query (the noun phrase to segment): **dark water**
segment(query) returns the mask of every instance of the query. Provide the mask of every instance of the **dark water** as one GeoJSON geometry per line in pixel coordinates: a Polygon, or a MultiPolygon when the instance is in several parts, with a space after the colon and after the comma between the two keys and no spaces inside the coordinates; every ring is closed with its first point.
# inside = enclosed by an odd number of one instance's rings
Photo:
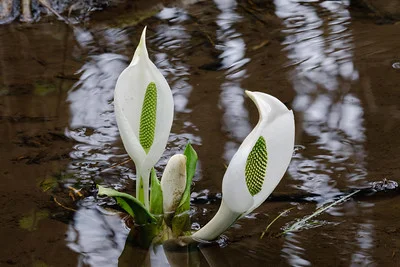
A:
{"type": "MultiPolygon", "coordinates": [[[[382,24],[361,12],[352,10],[347,1],[296,1],[278,0],[271,2],[217,0],[203,2],[183,1],[167,7],[150,2],[142,6],[120,4],[120,8],[94,14],[89,22],[72,28],[59,21],[26,25],[16,23],[0,26],[0,174],[1,266],[117,266],[129,231],[119,217],[101,209],[89,191],[94,182],[132,193],[134,186],[135,172],[132,162],[114,166],[129,159],[120,141],[112,106],[114,85],[119,74],[127,65],[137,44],[143,27],[148,25],[148,48],[152,59],[166,77],[173,91],[175,103],[175,120],[167,150],[156,167],[160,173],[170,156],[181,151],[189,139],[198,152],[200,161],[192,196],[200,199],[219,195],[225,166],[257,121],[257,110],[244,94],[244,90],[261,91],[273,94],[294,110],[296,122],[296,152],[285,176],[276,190],[277,194],[290,195],[315,194],[313,201],[269,201],[228,230],[218,244],[192,249],[190,254],[172,250],[169,260],[172,266],[186,266],[190,255],[192,265],[209,266],[400,266],[400,207],[398,194],[384,193],[354,198],[330,209],[301,231],[281,236],[276,236],[288,225],[333,201],[337,195],[355,188],[363,188],[384,178],[399,181],[400,135],[400,23],[382,24]],[[291,208],[290,212],[276,221],[261,240],[260,235],[271,221],[282,212],[291,208]],[[82,198],[72,189],[81,189],[86,198],[82,198]]],[[[216,213],[219,201],[198,201],[192,208],[193,229],[204,224],[216,213]]],[[[135,253],[121,256],[120,265],[142,266],[135,253]]],[[[156,267],[166,260],[153,252],[148,257],[156,267]]]]}

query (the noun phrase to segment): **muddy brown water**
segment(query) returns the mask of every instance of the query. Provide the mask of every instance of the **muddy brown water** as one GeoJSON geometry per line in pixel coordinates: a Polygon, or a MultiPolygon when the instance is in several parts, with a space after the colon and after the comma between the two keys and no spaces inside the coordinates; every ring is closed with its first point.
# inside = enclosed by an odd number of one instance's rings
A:
{"type": "MultiPolygon", "coordinates": [[[[129,231],[119,217],[104,211],[89,191],[94,182],[132,193],[134,186],[135,172],[132,162],[112,167],[128,159],[118,135],[112,105],[114,84],[120,72],[127,66],[144,26],[148,25],[148,47],[151,57],[170,83],[175,102],[175,120],[167,150],[157,166],[159,174],[170,156],[181,151],[189,139],[198,152],[200,161],[193,188],[193,197],[219,196],[225,167],[242,141],[255,125],[258,115],[254,106],[244,94],[244,90],[269,92],[294,110],[296,122],[296,151],[288,170],[275,192],[287,195],[315,194],[315,201],[268,201],[252,214],[233,225],[216,244],[192,248],[189,254],[171,249],[170,263],[174,266],[188,266],[189,255],[193,266],[400,266],[400,207],[398,194],[378,194],[352,199],[327,211],[301,231],[279,236],[285,227],[335,199],[338,193],[365,187],[384,178],[399,181],[400,175],[400,23],[382,23],[362,12],[351,10],[347,1],[263,1],[184,1],[167,6],[148,4],[140,7],[129,5],[95,14],[85,25],[76,25],[72,28],[58,21],[25,25],[16,23],[0,26],[0,205],[1,266],[117,266],[120,258],[120,265],[141,266],[156,256],[146,256],[147,252],[127,250],[121,255],[129,231]],[[260,235],[271,221],[282,212],[291,208],[290,212],[276,221],[261,240],[260,235]],[[82,188],[85,199],[72,190],[82,188]],[[139,261],[138,254],[148,257],[145,263],[139,261]]],[[[202,201],[192,206],[193,230],[205,224],[218,210],[219,201],[202,201]]],[[[166,259],[159,258],[152,266],[162,266],[166,259]]]]}

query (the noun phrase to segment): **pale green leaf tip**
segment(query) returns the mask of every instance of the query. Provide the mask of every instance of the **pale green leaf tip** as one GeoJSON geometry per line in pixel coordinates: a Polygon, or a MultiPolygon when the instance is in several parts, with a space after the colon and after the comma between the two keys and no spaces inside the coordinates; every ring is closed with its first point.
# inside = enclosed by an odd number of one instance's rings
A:
{"type": "Polygon", "coordinates": [[[108,189],[98,184],[96,184],[96,188],[98,189],[98,195],[105,195],[107,194],[103,191],[105,191],[108,189]]]}

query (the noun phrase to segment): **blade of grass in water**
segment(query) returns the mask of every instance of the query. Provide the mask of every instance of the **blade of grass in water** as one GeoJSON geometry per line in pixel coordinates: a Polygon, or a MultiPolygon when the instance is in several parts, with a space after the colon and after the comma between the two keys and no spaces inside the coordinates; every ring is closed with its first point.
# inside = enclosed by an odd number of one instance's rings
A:
{"type": "Polygon", "coordinates": [[[287,229],[282,233],[285,234],[291,232],[300,230],[306,223],[306,222],[324,212],[330,208],[342,202],[343,202],[352,196],[360,192],[362,190],[357,190],[347,195],[328,205],[324,207],[322,207],[318,209],[312,214],[297,222],[292,225],[287,229]]]}
{"type": "Polygon", "coordinates": [[[289,211],[293,209],[295,207],[291,207],[293,208],[287,209],[282,212],[275,218],[270,222],[266,228],[262,233],[260,237],[261,240],[263,238],[265,234],[276,220],[277,220],[282,216],[286,215],[289,211]]]}

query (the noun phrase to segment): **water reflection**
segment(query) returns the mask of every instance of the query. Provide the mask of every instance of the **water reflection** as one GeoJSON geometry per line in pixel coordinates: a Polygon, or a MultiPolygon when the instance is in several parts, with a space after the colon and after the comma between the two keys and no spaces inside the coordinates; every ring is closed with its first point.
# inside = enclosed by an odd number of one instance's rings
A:
{"type": "MultiPolygon", "coordinates": [[[[78,175],[81,183],[90,182],[94,175],[98,175],[101,169],[110,167],[110,158],[117,156],[115,155],[125,154],[122,149],[114,144],[119,138],[119,135],[114,116],[113,107],[112,103],[115,83],[120,73],[127,65],[127,58],[118,54],[108,53],[90,57],[90,59],[80,70],[81,75],[80,79],[68,96],[68,100],[70,103],[70,126],[66,130],[66,135],[74,139],[77,143],[70,155],[72,159],[70,166],[70,170],[78,175]]],[[[126,169],[122,167],[118,167],[125,172],[123,177],[132,177],[132,174],[126,169]]],[[[119,183],[119,178],[117,174],[114,183],[119,183]]]]}
{"type": "Polygon", "coordinates": [[[37,0],[2,0],[0,3],[0,25],[12,22],[19,17],[20,21],[29,23],[39,21],[42,15],[54,15],[53,10],[59,14],[68,13],[69,20],[77,19],[82,20],[88,17],[90,13],[96,10],[102,9],[105,5],[109,4],[108,1],[103,1],[99,0],[95,1],[83,1],[61,0],[45,0],[41,2],[37,0]],[[52,9],[52,11],[48,10],[47,6],[52,9]]]}
{"type": "Polygon", "coordinates": [[[3,24],[8,23],[14,20],[19,14],[19,10],[18,5],[17,5],[13,3],[15,1],[11,0],[4,0],[0,2],[0,24],[3,24]]]}
{"type": "MultiPolygon", "coordinates": [[[[118,166],[104,173],[103,170],[107,170],[114,164],[113,157],[118,164],[128,158],[122,147],[118,145],[119,135],[114,115],[113,106],[114,87],[119,75],[128,64],[128,57],[115,53],[104,53],[89,57],[87,62],[79,70],[80,78],[68,95],[67,99],[70,104],[70,126],[65,130],[65,134],[77,142],[70,153],[71,161],[69,168],[69,172],[75,175],[68,183],[93,184],[94,179],[102,176],[102,183],[109,183],[115,188],[122,188],[127,181],[134,178],[132,170],[123,166],[118,166]]],[[[95,199],[87,198],[79,203],[73,219],[70,223],[67,234],[67,244],[73,250],[81,254],[78,265],[101,266],[117,266],[119,256],[123,249],[128,232],[124,227],[119,216],[106,215],[99,211],[95,199]]],[[[128,43],[123,31],[112,29],[102,32],[101,38],[97,38],[90,32],[76,27],[74,33],[79,46],[75,48],[75,52],[78,56],[82,49],[95,53],[99,51],[95,39],[99,40],[103,47],[108,47],[109,51],[117,52],[124,51],[128,43]]]]}
{"type": "Polygon", "coordinates": [[[358,73],[354,68],[352,60],[352,43],[351,32],[348,28],[350,16],[345,2],[327,2],[308,4],[291,1],[276,1],[276,14],[282,18],[286,27],[284,32],[287,37],[283,43],[293,66],[292,76],[293,86],[297,93],[292,106],[300,118],[298,129],[302,129],[305,135],[313,137],[314,141],[310,146],[319,150],[318,156],[307,159],[305,153],[299,156],[300,160],[294,160],[290,170],[294,178],[303,181],[302,189],[316,193],[321,193],[328,198],[332,196],[324,194],[330,192],[335,195],[337,189],[336,182],[332,182],[331,174],[338,170],[347,170],[342,174],[349,177],[348,181],[353,181],[365,178],[366,172],[363,162],[366,155],[363,146],[365,136],[363,122],[363,111],[358,98],[349,91],[352,82],[358,78],[358,73]],[[308,178],[301,174],[307,172],[308,178]],[[325,14],[321,19],[318,14],[325,14]],[[300,175],[295,172],[300,169],[300,175]],[[316,187],[315,182],[319,183],[316,187]]]}
{"type": "Polygon", "coordinates": [[[214,0],[215,3],[221,12],[218,16],[216,21],[218,26],[217,33],[218,45],[215,47],[221,51],[220,57],[221,63],[221,68],[225,70],[225,81],[221,84],[220,105],[223,111],[223,130],[228,134],[230,141],[226,142],[225,147],[224,159],[228,164],[241,143],[251,130],[251,126],[249,120],[248,112],[244,105],[244,88],[241,87],[241,81],[247,77],[246,70],[243,66],[251,60],[245,57],[246,45],[241,35],[235,28],[235,24],[240,22],[242,18],[236,11],[237,5],[236,1],[214,0]]]}
{"type": "Polygon", "coordinates": [[[374,226],[368,219],[366,222],[359,225],[359,228],[356,233],[356,239],[359,245],[359,250],[354,252],[352,256],[351,261],[353,265],[362,265],[367,266],[373,264],[373,260],[372,255],[368,252],[373,248],[374,244],[374,241],[373,236],[375,231],[374,230],[374,226]]]}
{"type": "Polygon", "coordinates": [[[100,211],[97,206],[99,204],[91,198],[88,198],[79,203],[79,209],[74,216],[74,220],[69,226],[66,239],[68,247],[74,251],[80,253],[81,256],[78,261],[78,266],[118,266],[118,259],[124,247],[126,238],[128,234],[128,230],[124,227],[123,223],[118,215],[104,214],[105,211],[100,211]]]}
{"type": "MultiPolygon", "coordinates": [[[[323,197],[320,205],[329,200],[343,188],[365,185],[367,172],[365,163],[366,153],[364,146],[365,138],[365,132],[362,106],[357,96],[349,92],[352,84],[359,76],[353,62],[353,51],[352,34],[349,26],[351,18],[348,9],[349,1],[304,1],[280,0],[275,2],[276,14],[283,19],[285,39],[283,43],[290,62],[292,83],[297,94],[292,105],[298,118],[297,127],[304,133],[298,133],[297,142],[303,143],[302,139],[313,140],[307,144],[307,149],[297,154],[289,167],[289,172],[293,178],[299,182],[299,188],[305,191],[319,194],[323,197]],[[312,150],[311,155],[308,151],[312,150]]],[[[292,266],[304,266],[312,264],[305,259],[306,252],[301,241],[294,235],[290,235],[286,239],[282,254],[292,266]]],[[[352,211],[343,207],[327,210],[330,215],[341,216],[352,211]]],[[[365,254],[370,247],[364,245],[372,241],[355,239],[360,249],[365,254]]],[[[366,236],[371,236],[372,227],[367,229],[361,225],[356,226],[366,232],[366,236]]]]}
{"type": "Polygon", "coordinates": [[[287,259],[288,264],[291,266],[309,266],[312,264],[308,260],[304,259],[304,249],[300,243],[296,238],[296,234],[294,234],[286,237],[285,244],[281,252],[287,259]]]}
{"type": "MultiPolygon", "coordinates": [[[[193,88],[189,82],[190,76],[190,67],[185,62],[185,57],[191,49],[191,36],[184,25],[188,18],[187,11],[182,8],[174,8],[165,8],[158,13],[157,16],[161,23],[155,29],[155,34],[149,38],[149,42],[155,51],[152,54],[154,58],[154,62],[166,78],[171,88],[174,97],[175,113],[174,121],[172,130],[167,147],[167,150],[162,157],[157,166],[165,166],[169,158],[176,153],[181,153],[188,141],[196,145],[201,145],[202,140],[196,133],[198,130],[196,126],[186,114],[190,114],[191,110],[186,108],[193,88]]],[[[195,176],[195,180],[200,178],[195,176]]]]}
{"type": "MultiPolygon", "coordinates": [[[[186,31],[184,25],[172,25],[162,24],[156,27],[156,31],[155,38],[150,40],[159,50],[155,55],[155,63],[159,68],[163,74],[163,75],[167,77],[173,93],[174,99],[175,111],[178,113],[189,113],[191,111],[186,108],[190,94],[192,90],[192,86],[188,82],[189,70],[189,66],[183,63],[183,59],[185,48],[190,48],[190,36],[186,31]]],[[[170,20],[174,21],[174,17],[170,20]]]]}

